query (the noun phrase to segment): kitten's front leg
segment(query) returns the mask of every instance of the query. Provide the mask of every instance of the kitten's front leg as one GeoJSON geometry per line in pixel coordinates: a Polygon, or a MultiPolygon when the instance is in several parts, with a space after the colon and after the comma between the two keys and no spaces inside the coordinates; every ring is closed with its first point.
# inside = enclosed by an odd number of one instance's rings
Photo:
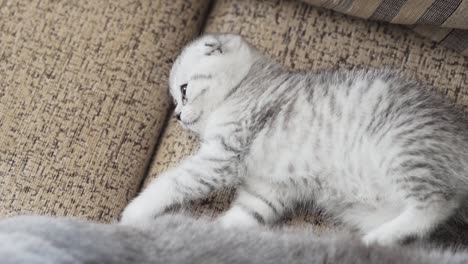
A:
{"type": "Polygon", "coordinates": [[[197,154],[186,159],[178,166],[160,175],[138,196],[127,206],[122,214],[121,223],[126,224],[137,224],[161,214],[170,207],[183,202],[204,197],[213,191],[223,187],[232,185],[238,181],[237,168],[237,154],[226,150],[225,142],[221,141],[224,145],[218,142],[205,143],[197,154]]]}
{"type": "Polygon", "coordinates": [[[162,213],[172,205],[176,204],[182,200],[183,198],[182,194],[176,191],[176,179],[179,172],[181,172],[176,168],[157,176],[158,178],[152,181],[147,188],[134,199],[129,204],[122,213],[120,223],[125,224],[136,224],[142,221],[149,220],[162,213]]]}

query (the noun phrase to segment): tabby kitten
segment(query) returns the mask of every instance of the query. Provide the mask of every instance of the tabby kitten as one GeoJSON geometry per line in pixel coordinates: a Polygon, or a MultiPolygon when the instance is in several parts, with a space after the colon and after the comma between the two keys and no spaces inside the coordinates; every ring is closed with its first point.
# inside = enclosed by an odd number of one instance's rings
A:
{"type": "Polygon", "coordinates": [[[468,123],[463,114],[441,96],[431,93],[421,84],[383,70],[347,71],[316,73],[291,72],[261,54],[240,36],[231,34],[214,34],[203,36],[189,44],[176,60],[170,75],[170,91],[176,102],[175,115],[185,127],[198,133],[202,142],[197,153],[158,177],[123,212],[121,223],[137,225],[143,220],[157,216],[173,205],[206,196],[211,192],[227,186],[237,186],[237,195],[232,206],[219,220],[225,226],[249,226],[272,223],[298,202],[311,201],[343,222],[360,230],[365,243],[393,244],[410,236],[423,237],[453,214],[460,205],[468,189],[468,123]]]}

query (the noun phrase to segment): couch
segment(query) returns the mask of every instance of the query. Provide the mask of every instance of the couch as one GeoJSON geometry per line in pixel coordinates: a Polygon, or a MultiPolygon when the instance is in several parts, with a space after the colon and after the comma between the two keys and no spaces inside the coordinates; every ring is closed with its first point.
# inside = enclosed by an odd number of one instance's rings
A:
{"type": "MultiPolygon", "coordinates": [[[[199,0],[125,0],[105,1],[6,0],[0,3],[0,217],[28,214],[77,217],[104,223],[115,221],[126,205],[152,179],[198,147],[196,136],[182,129],[171,115],[172,104],[167,92],[169,71],[173,60],[186,43],[203,32],[238,32],[276,60],[293,69],[310,70],[341,68],[388,66],[406,71],[421,81],[436,87],[468,114],[468,59],[460,53],[436,44],[404,26],[360,19],[298,1],[274,0],[199,0]]],[[[195,215],[216,216],[228,206],[234,190],[223,190],[201,201],[195,201],[189,207],[195,215]]],[[[301,213],[283,221],[292,224],[330,226],[326,218],[317,213],[301,213]]]]}

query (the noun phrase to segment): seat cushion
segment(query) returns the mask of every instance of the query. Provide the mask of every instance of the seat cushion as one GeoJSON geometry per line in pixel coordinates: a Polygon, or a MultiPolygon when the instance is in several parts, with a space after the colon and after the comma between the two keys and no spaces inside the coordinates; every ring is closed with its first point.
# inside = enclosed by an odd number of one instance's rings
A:
{"type": "Polygon", "coordinates": [[[170,104],[167,93],[167,78],[172,59],[178,52],[184,43],[199,32],[209,1],[161,0],[147,0],[133,1],[127,0],[105,1],[82,0],[78,1],[21,0],[4,2],[0,8],[0,215],[37,214],[77,216],[102,221],[110,221],[116,217],[139,188],[146,171],[170,104]]]}
{"type": "MultiPolygon", "coordinates": [[[[311,70],[362,67],[376,67],[389,66],[406,71],[425,83],[437,86],[451,100],[456,102],[468,113],[468,61],[460,54],[436,45],[430,41],[401,26],[361,20],[347,16],[328,10],[318,8],[296,1],[261,1],[239,0],[217,0],[213,8],[205,30],[209,32],[233,32],[240,33],[256,46],[281,63],[294,69],[311,70]]],[[[184,130],[172,119],[168,124],[158,148],[146,184],[169,167],[176,166],[181,158],[196,151],[198,143],[195,136],[184,130]]],[[[217,215],[228,207],[233,190],[224,190],[205,200],[193,203],[191,208],[198,214],[217,215]]],[[[322,225],[325,219],[319,214],[310,214],[300,213],[291,220],[295,223],[309,223],[315,225],[322,225]]]]}

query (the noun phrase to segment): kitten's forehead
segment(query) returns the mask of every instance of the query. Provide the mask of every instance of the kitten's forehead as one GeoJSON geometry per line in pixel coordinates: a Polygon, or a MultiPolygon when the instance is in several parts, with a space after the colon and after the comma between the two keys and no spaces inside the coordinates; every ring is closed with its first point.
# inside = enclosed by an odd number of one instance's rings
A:
{"type": "Polygon", "coordinates": [[[189,81],[186,79],[189,72],[190,72],[200,59],[200,56],[196,56],[196,54],[191,48],[191,46],[187,46],[183,51],[177,58],[172,67],[170,77],[170,88],[171,90],[185,82],[189,81]]]}
{"type": "Polygon", "coordinates": [[[201,37],[194,40],[184,47],[184,48],[175,61],[173,65],[171,70],[170,83],[170,88],[171,90],[178,85],[178,82],[185,82],[184,77],[186,78],[187,73],[197,64],[204,55],[204,50],[202,49],[206,47],[203,44],[217,41],[217,38],[213,35],[207,35],[201,37]]]}
{"type": "Polygon", "coordinates": [[[196,70],[203,58],[206,57],[207,44],[216,44],[221,45],[224,51],[230,50],[234,50],[247,43],[240,35],[232,34],[226,34],[210,34],[204,35],[194,40],[184,47],[184,48],[176,60],[171,70],[170,79],[170,88],[171,94],[178,93],[177,87],[184,83],[188,82],[187,78],[190,72],[196,70]]]}

